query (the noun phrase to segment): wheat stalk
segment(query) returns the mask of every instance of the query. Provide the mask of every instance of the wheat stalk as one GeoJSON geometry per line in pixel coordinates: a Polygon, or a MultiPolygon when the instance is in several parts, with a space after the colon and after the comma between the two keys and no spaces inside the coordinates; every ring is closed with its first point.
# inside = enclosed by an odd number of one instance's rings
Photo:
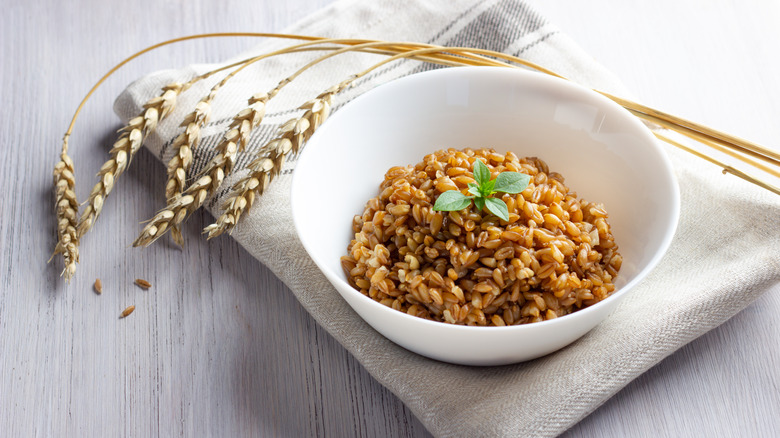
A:
{"type": "MultiPolygon", "coordinates": [[[[165,192],[167,203],[167,208],[171,206],[175,197],[183,192],[186,185],[187,173],[192,163],[192,151],[196,148],[200,138],[200,130],[208,122],[211,110],[211,104],[216,96],[218,90],[224,86],[229,80],[242,70],[255,62],[270,56],[295,51],[306,46],[321,43],[317,41],[301,44],[245,60],[237,69],[230,73],[218,83],[212,87],[208,95],[199,101],[192,112],[187,115],[181,124],[185,129],[173,142],[172,147],[174,154],[167,166],[168,179],[166,183],[165,192]]],[[[174,242],[180,246],[183,246],[183,237],[178,224],[171,224],[170,231],[174,242]]]]}
{"type": "Polygon", "coordinates": [[[135,154],[140,148],[144,140],[156,127],[174,108],[178,95],[192,84],[192,80],[186,84],[174,83],[164,86],[162,94],[149,100],[144,106],[142,113],[128,122],[120,131],[120,136],[110,151],[111,158],[105,162],[98,173],[99,181],[93,188],[87,201],[87,205],[79,221],[77,229],[79,239],[91,228],[102,210],[104,201],[113,189],[116,180],[127,168],[135,154]]]}
{"type": "MultiPolygon", "coordinates": [[[[382,47],[393,47],[398,43],[378,42],[368,42],[348,46],[331,52],[308,63],[291,75],[279,82],[277,86],[267,93],[257,95],[250,100],[249,112],[243,111],[236,116],[223,140],[217,148],[217,154],[208,164],[204,175],[182,193],[193,197],[193,201],[183,205],[176,195],[168,200],[168,205],[146,224],[132,246],[147,246],[157,240],[170,229],[178,234],[179,225],[193,212],[202,206],[203,202],[218,189],[227,174],[231,172],[238,152],[242,151],[252,131],[261,122],[263,113],[255,122],[253,118],[247,118],[252,112],[252,105],[264,105],[284,87],[309,68],[330,58],[345,52],[382,47]],[[173,215],[161,214],[169,210],[173,215]],[[237,149],[236,139],[240,139],[237,149]]],[[[262,58],[276,54],[289,52],[290,48],[252,59],[223,80],[222,84],[250,63],[262,58]]],[[[323,42],[301,43],[291,48],[298,48],[323,42]]],[[[324,42],[340,42],[353,40],[343,40],[331,39],[324,42]]],[[[314,118],[320,116],[319,111],[312,114],[314,118]]],[[[319,119],[316,123],[315,129],[323,121],[319,119]]]]}
{"type": "Polygon", "coordinates": [[[49,261],[56,255],[61,253],[65,265],[61,274],[68,283],[76,272],[76,264],[79,260],[77,225],[78,204],[75,193],[74,163],[67,153],[67,148],[68,137],[66,136],[63,142],[63,150],[60,155],[60,160],[55,166],[53,173],[58,240],[53,253],[49,261]]]}
{"type": "Polygon", "coordinates": [[[262,195],[270,183],[281,171],[287,156],[298,154],[308,139],[327,118],[330,113],[334,96],[349,85],[354,77],[328,89],[315,98],[301,105],[298,109],[305,110],[301,117],[293,118],[280,126],[277,137],[269,141],[258,151],[257,156],[249,165],[249,174],[234,185],[232,194],[223,205],[224,212],[219,217],[215,223],[203,228],[209,239],[232,230],[245,210],[251,208],[256,196],[262,195]]]}
{"type": "Polygon", "coordinates": [[[206,174],[202,176],[181,194],[175,196],[169,200],[168,205],[146,224],[137,239],[133,242],[133,246],[147,246],[161,237],[172,226],[177,226],[183,222],[186,217],[200,207],[208,196],[220,186],[225,177],[232,169],[238,152],[244,148],[248,141],[252,130],[261,122],[265,112],[265,105],[270,98],[267,93],[260,93],[249,99],[250,106],[237,114],[233,119],[227,132],[217,147],[217,154],[208,164],[206,174]]]}
{"type": "MultiPolygon", "coordinates": [[[[185,117],[181,124],[185,129],[174,141],[171,146],[174,153],[167,166],[168,178],[165,189],[166,198],[170,199],[184,190],[186,185],[187,173],[192,162],[192,153],[200,139],[200,130],[208,121],[211,109],[211,104],[220,88],[224,86],[229,80],[246,67],[262,59],[275,55],[297,51],[304,48],[311,49],[307,46],[323,43],[319,41],[312,41],[248,59],[242,62],[240,67],[226,76],[210,90],[209,94],[196,104],[194,110],[185,117]]],[[[290,82],[289,78],[277,86],[271,94],[275,95],[283,86],[290,82]]],[[[352,40],[325,40],[329,42],[348,41],[352,40]]]]}
{"type": "MultiPolygon", "coordinates": [[[[79,260],[79,251],[78,246],[81,236],[90,229],[102,209],[102,203],[112,188],[116,177],[126,169],[132,156],[125,151],[116,150],[111,159],[101,167],[101,181],[93,188],[88,207],[89,212],[77,221],[78,207],[75,192],[74,164],[68,153],[68,141],[80,113],[88,99],[107,78],[123,65],[140,55],[162,45],[158,44],[135,54],[121,62],[106,73],[89,91],[79,104],[64,136],[61,151],[61,159],[54,167],[55,207],[57,220],[58,238],[52,257],[57,254],[63,254],[65,267],[61,275],[69,282],[75,273],[76,264],[79,260]],[[113,167],[118,172],[107,175],[113,167]]],[[[144,127],[142,137],[148,135],[156,126],[158,122],[172,110],[174,98],[164,87],[162,96],[147,102],[147,106],[154,107],[154,101],[159,99],[157,111],[158,120],[154,123],[151,111],[147,114],[148,107],[142,114],[144,127]]],[[[206,78],[223,70],[235,67],[246,62],[246,60],[219,68],[195,78],[180,86],[176,85],[172,87],[176,96],[197,81],[206,78]]],[[[130,121],[117,144],[126,136],[129,142],[132,131],[126,130],[135,121],[130,121]]],[[[131,150],[132,154],[141,146],[137,145],[131,150]]],[[[117,143],[112,151],[116,149],[117,143]]]]}
{"type": "MultiPolygon", "coordinates": [[[[174,150],[174,155],[167,165],[168,179],[166,185],[167,208],[171,208],[175,201],[175,197],[184,191],[187,177],[187,172],[192,162],[192,150],[196,147],[200,137],[200,129],[207,123],[212,102],[218,90],[243,69],[260,60],[268,57],[291,52],[310,49],[314,45],[329,43],[354,43],[352,39],[328,39],[323,41],[312,41],[296,45],[245,60],[241,63],[240,67],[229,74],[211,89],[210,93],[197,104],[195,108],[184,120],[181,125],[186,128],[175,140],[172,146],[174,150]]],[[[232,161],[218,160],[212,162],[207,171],[210,180],[199,181],[201,186],[195,199],[204,199],[220,186],[223,177],[232,170],[232,163],[235,159],[234,153],[224,148],[216,158],[233,156],[232,161]],[[200,191],[206,190],[205,197],[200,191]]],[[[296,73],[282,81],[265,97],[264,104],[301,73],[315,64],[323,61],[344,51],[383,46],[388,43],[381,43],[369,42],[342,49],[335,49],[332,53],[319,58],[300,69],[296,73]]],[[[171,223],[170,229],[174,242],[181,246],[183,242],[183,237],[178,223],[171,223]]],[[[240,144],[242,150],[255,124],[246,131],[242,131],[242,140],[240,144]]],[[[193,210],[199,208],[203,201],[192,205],[193,210]]],[[[250,100],[250,105],[261,102],[257,99],[250,100]]],[[[243,120],[242,127],[246,129],[247,120],[243,120]]],[[[148,227],[143,231],[150,231],[154,228],[148,227]]]]}

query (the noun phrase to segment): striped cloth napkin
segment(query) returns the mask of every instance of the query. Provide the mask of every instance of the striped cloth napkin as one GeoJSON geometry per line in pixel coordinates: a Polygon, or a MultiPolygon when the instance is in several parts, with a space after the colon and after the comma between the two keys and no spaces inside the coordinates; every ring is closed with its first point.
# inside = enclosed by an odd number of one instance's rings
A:
{"type": "MultiPolygon", "coordinates": [[[[527,363],[488,368],[458,366],[430,360],[400,348],[371,329],[344,302],[306,254],[293,228],[288,198],[292,161],[231,236],[282,279],[310,314],[379,381],[399,397],[435,436],[554,436],[569,428],[646,370],[688,342],[728,319],[780,280],[780,254],[778,244],[780,208],[777,199],[732,177],[725,182],[719,173],[699,160],[667,147],[681,185],[682,211],[677,236],[661,265],[624,301],[613,315],[581,339],[561,351],[527,363]]],[[[333,37],[412,41],[444,45],[486,48],[527,58],[586,86],[627,96],[619,81],[522,0],[396,0],[379,2],[341,0],[295,24],[284,32],[333,37]]],[[[214,102],[211,122],[202,131],[203,139],[196,152],[192,174],[197,174],[214,154],[213,149],[234,114],[246,106],[246,98],[259,91],[267,91],[316,54],[293,54],[264,61],[234,77],[221,91],[214,102]]],[[[264,124],[236,163],[236,172],[225,180],[225,188],[245,174],[243,170],[254,152],[274,134],[276,128],[295,113],[291,110],[339,81],[377,61],[376,55],[344,55],[334,62],[326,62],[298,78],[270,102],[264,124]]],[[[213,69],[215,65],[195,65],[181,70],[157,72],[134,82],[118,99],[114,109],[125,122],[138,113],[142,104],[168,83],[213,69]]],[[[199,83],[181,96],[176,110],[148,140],[145,146],[166,163],[171,157],[170,145],[180,129],[177,125],[218,78],[199,83]]],[[[401,60],[365,78],[336,98],[335,109],[367,90],[393,79],[435,67],[401,60]]],[[[235,60],[289,45],[289,41],[267,40],[235,60]]],[[[228,189],[223,189],[207,202],[208,209],[216,215],[228,189]]]]}

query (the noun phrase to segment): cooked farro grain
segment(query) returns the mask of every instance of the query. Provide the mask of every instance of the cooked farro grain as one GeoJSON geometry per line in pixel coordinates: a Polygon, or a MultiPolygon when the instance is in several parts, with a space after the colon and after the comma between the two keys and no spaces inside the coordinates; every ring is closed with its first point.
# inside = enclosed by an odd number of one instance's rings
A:
{"type": "Polygon", "coordinates": [[[354,237],[340,261],[351,285],[362,293],[387,306],[418,317],[456,324],[504,326],[542,321],[565,315],[603,300],[615,290],[613,280],[623,262],[610,229],[604,206],[581,199],[565,185],[562,175],[551,171],[539,158],[519,158],[511,152],[503,155],[491,149],[463,150],[447,149],[428,155],[416,166],[394,167],[387,171],[378,196],[369,200],[362,215],[353,218],[354,237]],[[455,189],[467,194],[467,184],[473,182],[472,165],[477,157],[487,164],[494,178],[502,171],[522,172],[531,176],[531,183],[518,195],[498,194],[509,208],[509,221],[503,221],[485,210],[478,212],[473,204],[461,211],[446,212],[434,211],[432,207],[441,192],[455,189]]]}

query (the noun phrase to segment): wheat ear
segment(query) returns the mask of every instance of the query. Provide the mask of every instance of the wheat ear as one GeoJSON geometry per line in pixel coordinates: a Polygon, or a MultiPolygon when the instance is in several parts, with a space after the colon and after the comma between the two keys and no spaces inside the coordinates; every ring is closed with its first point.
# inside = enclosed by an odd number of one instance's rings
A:
{"type": "Polygon", "coordinates": [[[68,147],[68,135],[64,137],[60,161],[55,165],[53,173],[58,240],[52,256],[62,254],[65,267],[61,274],[68,283],[76,272],[76,264],[79,260],[77,225],[78,204],[75,193],[75,182],[73,162],[67,153],[68,147]]]}
{"type": "MultiPolygon", "coordinates": [[[[181,124],[185,129],[173,142],[172,147],[174,154],[168,163],[167,170],[168,177],[165,189],[165,194],[167,199],[173,198],[184,190],[188,171],[193,161],[192,151],[196,148],[200,138],[200,130],[208,121],[211,110],[211,104],[220,86],[215,86],[205,98],[201,99],[191,113],[187,115],[181,124]]],[[[173,241],[180,246],[183,246],[183,237],[177,224],[170,228],[173,241]]]]}
{"type": "Polygon", "coordinates": [[[242,214],[252,206],[256,196],[262,195],[272,180],[279,175],[288,156],[293,156],[299,153],[306,142],[315,131],[326,119],[330,113],[334,96],[349,85],[353,78],[332,87],[299,107],[304,112],[300,117],[292,119],[281,125],[277,136],[265,144],[258,152],[256,157],[248,166],[249,174],[237,182],[232,188],[232,193],[222,207],[225,211],[221,214],[215,223],[204,228],[204,233],[208,233],[209,239],[230,231],[238,222],[242,214]]]}
{"type": "Polygon", "coordinates": [[[140,115],[129,121],[127,125],[120,130],[120,136],[110,151],[111,158],[105,162],[98,173],[100,180],[93,188],[87,201],[87,205],[79,221],[77,230],[79,239],[91,228],[102,210],[104,201],[113,189],[116,179],[126,170],[135,154],[140,148],[144,140],[156,127],[173,109],[179,94],[191,85],[192,81],[186,84],[175,83],[163,86],[163,93],[144,104],[144,110],[140,115]]]}
{"type": "Polygon", "coordinates": [[[234,118],[227,132],[217,147],[217,154],[208,164],[206,174],[202,176],[184,191],[181,195],[177,195],[169,201],[169,205],[147,223],[136,240],[133,242],[133,246],[148,246],[162,236],[172,226],[176,226],[182,223],[186,217],[200,207],[208,196],[218,188],[235,163],[237,153],[244,148],[253,129],[260,124],[265,113],[265,106],[270,97],[267,93],[260,93],[249,99],[250,106],[237,114],[234,118]]]}

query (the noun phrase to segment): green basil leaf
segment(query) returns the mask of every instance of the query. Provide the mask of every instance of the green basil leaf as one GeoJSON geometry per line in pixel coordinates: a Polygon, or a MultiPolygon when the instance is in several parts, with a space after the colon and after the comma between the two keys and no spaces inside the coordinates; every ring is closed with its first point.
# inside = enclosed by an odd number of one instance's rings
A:
{"type": "Polygon", "coordinates": [[[481,187],[491,179],[491,173],[487,166],[480,160],[476,159],[473,164],[473,175],[475,180],[477,184],[481,187]]]}
{"type": "Polygon", "coordinates": [[[478,197],[483,195],[481,193],[478,185],[474,183],[469,183],[468,186],[469,187],[468,192],[478,197]]]}
{"type": "Polygon", "coordinates": [[[506,204],[503,200],[496,198],[486,198],[485,201],[488,210],[495,215],[505,221],[509,220],[508,208],[506,204]]]}
{"type": "Polygon", "coordinates": [[[458,211],[464,209],[470,204],[472,197],[465,196],[460,192],[456,190],[448,190],[450,191],[443,192],[437,199],[434,205],[433,209],[437,211],[458,211]]]}
{"type": "Polygon", "coordinates": [[[530,181],[530,176],[519,172],[511,172],[507,171],[499,174],[495,180],[495,185],[493,190],[497,192],[502,192],[512,194],[520,193],[527,187],[530,181]]]}
{"type": "Polygon", "coordinates": [[[482,210],[485,206],[485,198],[483,197],[477,197],[474,199],[474,203],[477,209],[477,213],[481,212],[482,210]]]}

